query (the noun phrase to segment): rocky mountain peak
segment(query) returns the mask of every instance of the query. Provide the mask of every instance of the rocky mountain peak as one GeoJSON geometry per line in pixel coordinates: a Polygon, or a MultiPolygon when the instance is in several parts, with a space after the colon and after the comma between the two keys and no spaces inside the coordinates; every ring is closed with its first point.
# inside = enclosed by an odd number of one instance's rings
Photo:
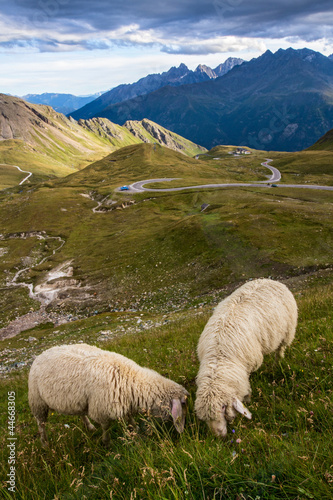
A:
{"type": "MultiPolygon", "coordinates": [[[[173,67],[168,70],[165,74],[166,78],[172,78],[176,79],[181,77],[187,74],[189,71],[188,67],[183,63],[181,63],[177,69],[177,67],[173,67]]],[[[163,76],[163,75],[164,74],[160,75],[163,76]]]]}
{"type": "Polygon", "coordinates": [[[210,79],[215,78],[216,78],[217,75],[215,73],[211,68],[205,65],[199,64],[196,69],[195,72],[201,73],[205,73],[210,79]]]}
{"type": "Polygon", "coordinates": [[[213,70],[216,75],[218,77],[222,76],[231,70],[233,67],[241,65],[241,64],[246,61],[240,58],[236,58],[230,57],[223,63],[222,63],[213,70]]]}

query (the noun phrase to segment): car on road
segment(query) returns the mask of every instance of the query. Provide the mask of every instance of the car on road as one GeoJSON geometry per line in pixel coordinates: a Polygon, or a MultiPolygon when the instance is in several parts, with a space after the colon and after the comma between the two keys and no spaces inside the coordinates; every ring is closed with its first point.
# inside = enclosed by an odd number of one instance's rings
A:
{"type": "Polygon", "coordinates": [[[129,190],[129,187],[127,185],[123,185],[125,186],[120,187],[120,191],[125,191],[129,190]]]}

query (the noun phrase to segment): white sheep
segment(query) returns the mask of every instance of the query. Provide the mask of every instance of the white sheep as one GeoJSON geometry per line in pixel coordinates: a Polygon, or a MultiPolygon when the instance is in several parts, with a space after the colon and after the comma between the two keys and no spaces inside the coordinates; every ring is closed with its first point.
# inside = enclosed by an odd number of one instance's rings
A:
{"type": "Polygon", "coordinates": [[[200,366],[196,380],[197,388],[195,410],[199,419],[206,421],[213,433],[218,436],[227,436],[227,421],[232,421],[238,412],[251,419],[252,415],[242,402],[249,402],[251,397],[250,374],[261,366],[265,354],[276,352],[282,357],[287,346],[291,344],[294,338],[297,322],[297,305],[293,295],[284,284],[268,279],[257,279],[246,283],[235,291],[228,297],[219,303],[204,329],[200,337],[197,350],[200,366]]]}
{"type": "Polygon", "coordinates": [[[81,416],[86,427],[90,430],[95,430],[88,417],[101,425],[103,430],[103,442],[108,445],[109,439],[108,429],[112,420],[125,418],[131,420],[133,415],[143,410],[166,421],[171,416],[178,432],[182,432],[184,428],[186,409],[186,401],[188,393],[184,387],[150,369],[141,367],[133,361],[119,354],[107,351],[85,344],[54,346],[36,357],[29,372],[29,403],[31,410],[37,421],[42,443],[47,444],[45,426],[49,409],[65,414],[81,416]]]}

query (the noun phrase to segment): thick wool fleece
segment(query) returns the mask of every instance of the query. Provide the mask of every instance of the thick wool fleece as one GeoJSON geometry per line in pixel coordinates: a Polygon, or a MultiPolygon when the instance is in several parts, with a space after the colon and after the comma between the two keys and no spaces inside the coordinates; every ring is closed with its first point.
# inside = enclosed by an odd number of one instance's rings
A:
{"type": "Polygon", "coordinates": [[[250,373],[258,369],[262,363],[264,355],[276,351],[283,357],[285,348],[291,344],[294,337],[297,323],[297,307],[295,299],[287,287],[281,283],[268,279],[259,279],[248,282],[239,288],[223,301],[219,303],[204,329],[200,337],[197,350],[200,366],[199,372],[197,376],[197,393],[195,407],[198,418],[206,421],[215,420],[221,420],[221,407],[226,406],[226,418],[232,418],[236,415],[231,403],[237,398],[241,401],[250,397],[251,391],[249,380],[250,373]]]}
{"type": "MultiPolygon", "coordinates": [[[[55,346],[39,355],[33,362],[29,376],[29,402],[31,409],[39,424],[46,421],[49,408],[63,414],[87,416],[105,427],[112,420],[133,415],[141,410],[150,411],[153,415],[160,416],[165,419],[169,418],[171,413],[173,400],[184,400],[188,394],[185,388],[150,369],[141,367],[131,360],[119,354],[107,351],[86,344],[55,346]]],[[[181,417],[177,414],[175,418],[181,417]]]]}

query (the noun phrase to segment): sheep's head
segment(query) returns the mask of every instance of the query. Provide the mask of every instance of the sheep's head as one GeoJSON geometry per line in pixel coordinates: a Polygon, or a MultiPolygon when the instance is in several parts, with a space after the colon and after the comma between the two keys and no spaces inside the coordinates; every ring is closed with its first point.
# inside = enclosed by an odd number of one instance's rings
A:
{"type": "Polygon", "coordinates": [[[222,405],[220,413],[218,418],[207,421],[208,426],[215,435],[219,437],[226,437],[227,433],[227,422],[232,422],[236,416],[238,412],[250,419],[252,418],[252,414],[249,411],[238,398],[234,398],[231,405],[222,405]]]}
{"type": "Polygon", "coordinates": [[[186,413],[187,413],[187,398],[189,394],[183,387],[182,391],[172,395],[168,397],[163,400],[159,400],[151,409],[151,414],[164,420],[168,420],[172,418],[175,427],[178,432],[182,433],[184,429],[186,413]]]}
{"type": "Polygon", "coordinates": [[[181,433],[183,432],[185,424],[185,419],[187,411],[187,395],[189,394],[186,394],[176,399],[172,399],[171,408],[171,414],[173,421],[175,427],[178,432],[181,433]]]}

